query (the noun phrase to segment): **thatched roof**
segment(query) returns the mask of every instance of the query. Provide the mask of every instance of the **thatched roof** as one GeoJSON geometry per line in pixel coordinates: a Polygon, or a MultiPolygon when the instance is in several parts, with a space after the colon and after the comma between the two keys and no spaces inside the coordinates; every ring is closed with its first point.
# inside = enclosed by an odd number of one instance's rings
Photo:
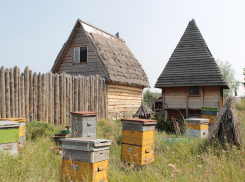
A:
{"type": "Polygon", "coordinates": [[[234,102],[233,97],[228,97],[225,104],[221,110],[220,111],[216,119],[214,124],[210,129],[210,131],[209,140],[220,141],[222,144],[227,143],[231,143],[237,145],[241,145],[242,142],[241,127],[236,116],[234,109],[233,102],[234,102]]]}
{"type": "Polygon", "coordinates": [[[133,117],[139,117],[144,118],[142,117],[147,118],[148,116],[147,115],[155,114],[154,113],[154,112],[150,110],[147,106],[143,105],[141,105],[138,110],[133,117]]]}
{"type": "Polygon", "coordinates": [[[191,20],[188,25],[184,33],[169,60],[163,71],[159,77],[155,85],[155,88],[171,87],[188,86],[224,86],[224,88],[228,88],[227,84],[213,57],[198,28],[194,20],[191,20]]]}
{"type": "Polygon", "coordinates": [[[79,19],[78,19],[72,31],[70,36],[58,55],[56,60],[52,69],[53,72],[56,72],[62,60],[62,55],[65,54],[66,47],[68,47],[78,27],[82,27],[85,32],[87,37],[91,43],[100,61],[107,76],[107,81],[116,82],[124,84],[137,85],[137,86],[150,87],[147,76],[143,69],[141,65],[135,57],[127,46],[125,41],[116,36],[110,34],[102,30],[79,19]]]}

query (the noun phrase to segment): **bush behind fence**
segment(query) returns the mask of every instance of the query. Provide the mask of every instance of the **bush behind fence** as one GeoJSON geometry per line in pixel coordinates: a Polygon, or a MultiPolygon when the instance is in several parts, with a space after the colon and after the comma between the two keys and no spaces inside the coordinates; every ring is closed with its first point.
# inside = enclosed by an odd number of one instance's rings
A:
{"type": "Polygon", "coordinates": [[[8,69],[8,68],[1,67],[0,74],[0,118],[9,118],[14,117],[25,118],[30,122],[35,120],[48,122],[48,123],[56,125],[63,125],[70,124],[71,115],[70,114],[71,111],[92,111],[97,112],[98,119],[103,118],[107,118],[108,109],[107,96],[107,86],[104,78],[99,77],[98,75],[86,77],[79,75],[77,76],[64,73],[60,74],[54,74],[51,72],[44,74],[33,72],[27,66],[22,74],[20,72],[20,68],[16,67],[8,69]]]}

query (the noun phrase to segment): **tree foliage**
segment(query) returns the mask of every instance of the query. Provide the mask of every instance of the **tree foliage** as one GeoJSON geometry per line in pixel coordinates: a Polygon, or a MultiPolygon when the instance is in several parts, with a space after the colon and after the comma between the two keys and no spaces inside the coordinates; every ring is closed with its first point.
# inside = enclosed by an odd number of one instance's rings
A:
{"type": "Polygon", "coordinates": [[[151,107],[151,103],[155,101],[158,97],[158,92],[151,92],[148,88],[143,94],[143,104],[149,107],[151,107]]]}
{"type": "Polygon", "coordinates": [[[224,89],[223,92],[223,96],[225,100],[229,95],[233,95],[233,93],[237,91],[241,83],[240,81],[236,80],[235,75],[235,71],[232,67],[232,65],[227,61],[225,62],[218,60],[216,61],[219,68],[224,77],[224,78],[230,89],[224,89]]]}

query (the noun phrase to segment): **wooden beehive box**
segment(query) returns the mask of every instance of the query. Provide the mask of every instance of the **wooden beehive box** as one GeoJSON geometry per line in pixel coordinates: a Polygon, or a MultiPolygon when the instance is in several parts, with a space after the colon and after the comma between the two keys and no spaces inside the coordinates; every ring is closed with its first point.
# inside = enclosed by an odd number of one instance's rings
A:
{"type": "Polygon", "coordinates": [[[1,121],[0,124],[0,150],[4,152],[5,153],[9,152],[8,153],[13,155],[18,154],[19,148],[19,130],[20,124],[12,121],[1,121]]]}
{"type": "Polygon", "coordinates": [[[19,131],[19,146],[22,147],[26,144],[26,118],[2,118],[1,117],[0,122],[2,121],[6,121],[6,120],[10,121],[17,122],[20,124],[19,131]]]}
{"type": "Polygon", "coordinates": [[[111,140],[102,139],[82,138],[67,138],[65,139],[61,139],[62,143],[62,154],[61,175],[61,179],[69,179],[77,181],[91,181],[89,180],[96,181],[107,181],[108,167],[109,151],[109,147],[111,144],[111,140]]]}
{"type": "Polygon", "coordinates": [[[122,161],[129,163],[133,163],[137,165],[145,165],[151,163],[155,161],[154,157],[154,153],[155,131],[155,126],[157,122],[156,120],[138,119],[123,119],[121,120],[122,124],[122,128],[121,153],[121,157],[122,161]]]}
{"type": "Polygon", "coordinates": [[[204,138],[208,136],[209,124],[208,126],[209,122],[209,119],[197,118],[189,118],[184,120],[185,121],[186,135],[190,137],[204,138]]]}
{"type": "Polygon", "coordinates": [[[80,111],[76,111],[78,112],[71,112],[72,118],[72,125],[71,123],[72,131],[71,136],[72,138],[81,137],[96,138],[96,112],[80,111]]]}
{"type": "Polygon", "coordinates": [[[157,122],[156,120],[138,119],[123,119],[121,120],[122,124],[122,144],[129,144],[142,146],[154,144],[155,134],[155,126],[157,122]]]}
{"type": "Polygon", "coordinates": [[[209,124],[214,124],[215,121],[219,111],[219,108],[213,108],[209,107],[211,108],[206,107],[202,107],[201,110],[202,114],[202,118],[210,119],[209,120],[209,124]]]}

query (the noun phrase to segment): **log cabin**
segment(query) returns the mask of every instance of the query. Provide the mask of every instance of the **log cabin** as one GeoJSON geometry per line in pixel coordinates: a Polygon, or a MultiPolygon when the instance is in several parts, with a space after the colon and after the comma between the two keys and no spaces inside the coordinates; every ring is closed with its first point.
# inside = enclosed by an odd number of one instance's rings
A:
{"type": "Polygon", "coordinates": [[[52,73],[60,73],[64,72],[73,75],[85,75],[83,76],[96,75],[105,78],[107,84],[108,100],[108,116],[112,118],[119,114],[128,113],[136,113],[142,102],[142,95],[143,89],[150,86],[148,80],[147,76],[141,65],[127,46],[124,40],[119,37],[119,32],[115,36],[90,24],[78,19],[75,24],[67,40],[63,46],[56,59],[52,68],[52,73]]]}
{"type": "Polygon", "coordinates": [[[183,35],[180,40],[156,83],[154,87],[162,89],[162,112],[167,115],[168,120],[174,118],[178,119],[181,117],[187,118],[193,116],[197,116],[201,114],[201,107],[211,107],[222,108],[223,104],[223,89],[227,89],[229,88],[216,62],[202,36],[196,24],[193,18],[189,23],[183,35]]]}

